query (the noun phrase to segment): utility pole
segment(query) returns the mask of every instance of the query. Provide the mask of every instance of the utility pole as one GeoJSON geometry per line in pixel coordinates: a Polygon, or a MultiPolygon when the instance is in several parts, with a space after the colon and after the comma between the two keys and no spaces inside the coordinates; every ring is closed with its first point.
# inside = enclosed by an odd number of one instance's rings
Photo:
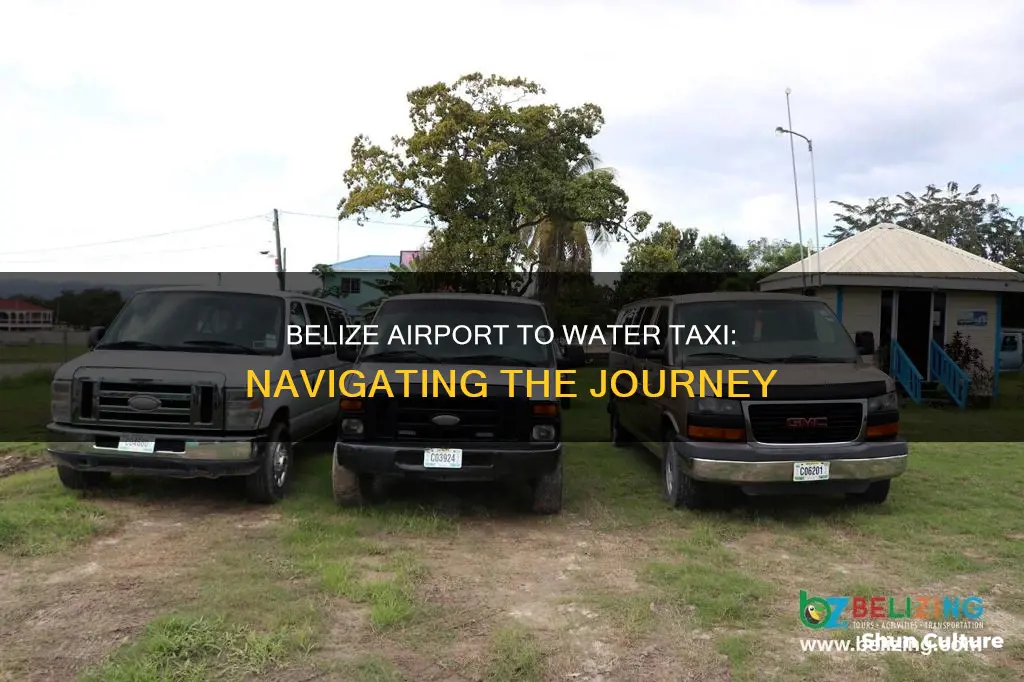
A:
{"type": "Polygon", "coordinates": [[[277,271],[280,288],[283,292],[285,289],[285,275],[283,255],[281,244],[279,218],[279,211],[275,208],[273,211],[273,226],[276,244],[276,258],[275,263],[277,271]]]}
{"type": "MultiPolygon", "coordinates": [[[[790,140],[794,189],[796,203],[797,215],[798,237],[800,242],[801,254],[801,263],[802,285],[803,290],[806,291],[807,287],[806,276],[806,261],[802,231],[802,227],[796,163],[795,158],[795,145],[792,134],[790,140]]],[[[788,123],[789,130],[793,130],[790,101],[791,89],[786,87],[786,96],[788,123]]]]}

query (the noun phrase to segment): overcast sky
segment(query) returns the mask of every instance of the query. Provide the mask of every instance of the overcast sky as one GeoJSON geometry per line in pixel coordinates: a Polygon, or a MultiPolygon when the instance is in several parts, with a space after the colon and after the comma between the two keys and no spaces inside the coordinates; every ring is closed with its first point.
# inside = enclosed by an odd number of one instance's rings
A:
{"type": "MultiPolygon", "coordinates": [[[[272,246],[271,208],[330,217],[345,189],[341,180],[353,136],[363,132],[382,142],[407,126],[407,90],[475,71],[525,76],[541,83],[563,107],[590,101],[602,106],[608,123],[594,145],[605,164],[617,169],[633,210],[743,242],[762,236],[797,239],[789,144],[772,131],[786,122],[785,87],[792,88],[793,128],[815,140],[821,236],[831,228],[829,200],[857,201],[953,180],[997,193],[1019,213],[1024,205],[1024,2],[988,0],[976,6],[946,0],[714,2],[704,0],[396,2],[74,2],[6,0],[0,4],[0,237],[0,272],[271,270],[273,262],[258,253],[272,246]],[[244,218],[218,227],[189,229],[244,218]]],[[[314,263],[419,248],[427,233],[412,216],[359,227],[334,221],[285,213],[281,219],[289,270],[308,270],[314,263]]],[[[797,146],[805,241],[814,237],[810,170],[805,146],[797,146]]],[[[616,270],[626,248],[618,245],[595,257],[595,270],[616,270]]]]}

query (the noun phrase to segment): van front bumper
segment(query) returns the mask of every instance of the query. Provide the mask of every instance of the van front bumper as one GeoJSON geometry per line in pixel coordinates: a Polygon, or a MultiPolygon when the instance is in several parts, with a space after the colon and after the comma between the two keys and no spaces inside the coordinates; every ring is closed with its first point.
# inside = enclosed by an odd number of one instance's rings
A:
{"type": "Polygon", "coordinates": [[[429,468],[423,466],[425,444],[405,444],[383,445],[339,440],[335,445],[334,456],[338,464],[357,473],[376,474],[396,474],[434,480],[455,481],[489,481],[507,479],[531,479],[555,471],[562,453],[562,443],[496,443],[487,447],[480,447],[480,442],[463,445],[458,443],[438,445],[442,447],[462,448],[462,467],[457,469],[429,468]]]}
{"type": "Polygon", "coordinates": [[[46,450],[57,463],[77,470],[162,476],[178,478],[215,478],[228,475],[249,475],[259,468],[262,451],[259,436],[203,437],[199,439],[192,435],[174,437],[162,434],[131,433],[132,437],[142,440],[153,440],[157,442],[154,453],[128,453],[117,450],[115,442],[126,434],[120,432],[85,429],[51,423],[48,427],[51,436],[46,450]],[[112,441],[111,446],[97,444],[112,441]]]}
{"type": "Polygon", "coordinates": [[[711,443],[691,441],[679,441],[673,444],[682,461],[682,471],[695,480],[742,485],[773,484],[787,483],[799,486],[806,486],[816,482],[793,484],[794,466],[799,463],[814,462],[829,462],[829,482],[867,483],[895,478],[905,473],[908,463],[909,449],[906,440],[895,440],[832,446],[766,446],[750,443],[711,443]]]}

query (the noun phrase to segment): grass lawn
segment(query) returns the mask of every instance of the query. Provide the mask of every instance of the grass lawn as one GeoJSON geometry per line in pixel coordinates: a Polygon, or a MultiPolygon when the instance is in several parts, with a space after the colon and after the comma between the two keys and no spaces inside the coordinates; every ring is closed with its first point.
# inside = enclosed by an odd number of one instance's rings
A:
{"type": "MultiPolygon", "coordinates": [[[[305,447],[289,499],[273,508],[248,506],[232,482],[118,481],[111,490],[82,497],[62,490],[50,468],[0,478],[0,680],[80,679],[85,680],[350,680],[358,682],[445,680],[714,680],[1020,680],[1024,674],[1024,445],[978,441],[1019,411],[906,413],[914,460],[883,507],[858,509],[836,500],[754,499],[728,512],[696,513],[668,509],[659,498],[657,466],[643,451],[578,440],[606,433],[604,405],[579,398],[566,418],[567,507],[561,516],[542,519],[518,512],[520,491],[499,486],[396,486],[384,503],[364,511],[342,511],[331,503],[328,453],[305,447]],[[799,638],[828,636],[805,629],[798,619],[800,590],[817,595],[981,595],[986,608],[984,634],[1008,638],[1002,651],[966,654],[801,653],[799,638]]],[[[21,414],[46,414],[46,405],[29,406],[46,394],[24,383],[21,414]]]]}
{"type": "Polygon", "coordinates": [[[84,345],[62,344],[35,344],[12,346],[0,346],[0,364],[55,363],[61,363],[66,362],[87,352],[88,348],[84,345]]]}

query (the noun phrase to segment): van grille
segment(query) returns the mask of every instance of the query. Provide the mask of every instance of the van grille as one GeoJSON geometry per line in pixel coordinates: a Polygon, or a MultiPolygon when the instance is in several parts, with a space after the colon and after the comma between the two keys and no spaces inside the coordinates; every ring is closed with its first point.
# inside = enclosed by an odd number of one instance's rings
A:
{"type": "Polygon", "coordinates": [[[399,397],[384,400],[372,399],[368,404],[369,435],[380,440],[395,440],[409,442],[431,442],[435,443],[485,441],[501,442],[529,441],[531,425],[529,400],[504,397],[471,398],[466,396],[444,397],[437,398],[399,397]],[[436,424],[433,420],[441,414],[458,418],[458,423],[451,425],[436,424]]]}
{"type": "Polygon", "coordinates": [[[223,419],[221,396],[216,386],[209,384],[169,384],[153,382],[115,382],[99,380],[95,381],[82,381],[77,388],[77,421],[106,426],[135,427],[145,427],[151,429],[199,428],[210,429],[221,428],[223,419]]]}
{"type": "Polygon", "coordinates": [[[856,440],[859,436],[863,425],[864,407],[860,402],[827,402],[823,403],[752,403],[747,407],[753,440],[763,443],[794,444],[829,443],[842,443],[856,440]]]}

